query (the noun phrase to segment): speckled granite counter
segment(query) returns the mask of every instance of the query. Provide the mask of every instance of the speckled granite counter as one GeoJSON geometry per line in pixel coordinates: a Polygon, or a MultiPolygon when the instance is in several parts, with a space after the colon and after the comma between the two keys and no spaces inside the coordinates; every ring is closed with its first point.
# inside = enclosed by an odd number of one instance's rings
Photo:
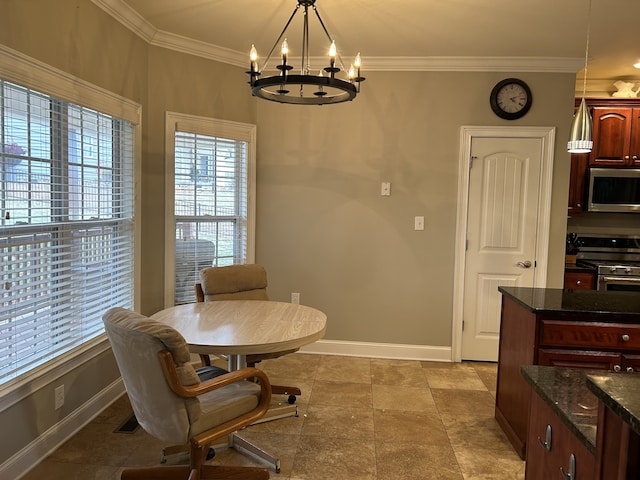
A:
{"type": "Polygon", "coordinates": [[[640,435],[640,374],[636,373],[629,373],[609,374],[598,372],[587,375],[587,386],[590,391],[626,423],[630,426],[633,431],[640,435]]]}
{"type": "Polygon", "coordinates": [[[592,373],[598,373],[591,370],[559,368],[555,367],[531,365],[523,365],[521,369],[521,374],[534,390],[552,409],[569,429],[591,452],[595,452],[598,405],[598,399],[587,387],[587,376],[592,373]]]}
{"type": "Polygon", "coordinates": [[[504,295],[509,297],[532,313],[546,313],[579,314],[583,313],[598,314],[611,314],[620,319],[627,316],[637,319],[640,314],[640,294],[633,292],[609,292],[590,290],[571,290],[540,288],[512,287],[499,287],[498,290],[504,295]]]}

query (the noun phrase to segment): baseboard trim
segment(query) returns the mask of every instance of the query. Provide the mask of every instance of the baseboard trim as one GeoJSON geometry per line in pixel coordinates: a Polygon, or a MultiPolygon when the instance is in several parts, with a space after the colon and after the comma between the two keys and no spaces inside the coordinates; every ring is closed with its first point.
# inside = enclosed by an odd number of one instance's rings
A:
{"type": "Polygon", "coordinates": [[[452,347],[417,345],[380,343],[320,340],[300,349],[301,353],[353,356],[392,359],[447,362],[452,362],[452,347]]]}
{"type": "Polygon", "coordinates": [[[92,398],[87,402],[47,430],[35,440],[15,454],[0,466],[0,479],[18,479],[23,476],[91,421],[126,391],[120,378],[92,398]]]}

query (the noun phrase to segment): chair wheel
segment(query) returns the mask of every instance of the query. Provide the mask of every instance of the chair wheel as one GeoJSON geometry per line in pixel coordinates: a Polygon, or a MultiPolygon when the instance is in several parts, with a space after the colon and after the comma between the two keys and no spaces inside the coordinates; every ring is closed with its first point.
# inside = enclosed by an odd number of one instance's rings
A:
{"type": "Polygon", "coordinates": [[[206,460],[212,460],[215,456],[215,451],[213,448],[209,448],[209,449],[206,456],[206,460]]]}
{"type": "Polygon", "coordinates": [[[289,395],[288,398],[288,403],[290,404],[294,404],[296,401],[296,396],[294,395],[289,395]]]}

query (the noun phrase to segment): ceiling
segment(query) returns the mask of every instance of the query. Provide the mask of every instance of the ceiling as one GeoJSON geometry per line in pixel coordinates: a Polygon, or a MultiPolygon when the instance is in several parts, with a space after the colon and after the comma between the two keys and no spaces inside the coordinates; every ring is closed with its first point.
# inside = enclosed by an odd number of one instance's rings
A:
{"type": "MultiPolygon", "coordinates": [[[[317,0],[316,6],[328,30],[334,38],[345,64],[357,53],[361,52],[364,70],[453,70],[556,71],[578,73],[576,88],[581,91],[587,32],[589,0],[317,0]]],[[[263,60],[296,6],[296,0],[92,0],[98,5],[151,43],[248,67],[248,51],[254,43],[263,60]]],[[[640,0],[592,0],[588,76],[589,85],[599,83],[604,90],[616,91],[613,82],[620,79],[640,83],[640,70],[633,68],[633,63],[640,61],[640,43],[636,37],[640,17],[640,0]]],[[[286,34],[293,58],[301,51],[300,12],[286,34]]],[[[313,17],[309,21],[312,38],[311,56],[320,56],[325,53],[313,48],[319,26],[313,17]]],[[[324,41],[321,49],[326,50],[328,46],[324,41]]]]}

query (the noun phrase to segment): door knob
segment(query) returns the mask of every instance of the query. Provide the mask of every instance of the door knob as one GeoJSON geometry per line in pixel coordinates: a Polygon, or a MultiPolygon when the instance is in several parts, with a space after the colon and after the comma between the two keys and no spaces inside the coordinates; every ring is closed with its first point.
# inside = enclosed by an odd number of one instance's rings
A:
{"type": "Polygon", "coordinates": [[[530,268],[532,265],[531,261],[527,261],[518,261],[516,265],[523,268],[530,268]]]}

